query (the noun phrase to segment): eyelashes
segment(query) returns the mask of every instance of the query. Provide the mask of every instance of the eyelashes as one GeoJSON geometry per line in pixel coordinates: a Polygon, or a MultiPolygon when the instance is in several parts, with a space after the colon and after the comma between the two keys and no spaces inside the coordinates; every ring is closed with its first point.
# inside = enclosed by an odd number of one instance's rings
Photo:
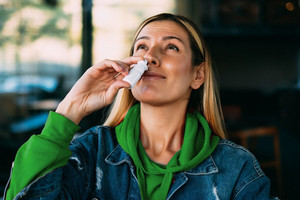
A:
{"type": "Polygon", "coordinates": [[[146,46],[141,44],[139,45],[137,45],[136,50],[136,51],[141,50],[146,50],[146,46]]]}
{"type": "MultiPolygon", "coordinates": [[[[178,49],[177,45],[170,43],[171,44],[167,44],[163,49],[168,50],[175,51],[179,52],[179,47],[178,49]]],[[[144,44],[138,44],[136,48],[135,47],[135,52],[139,51],[140,50],[148,50],[148,47],[144,44]]]]}
{"type": "Polygon", "coordinates": [[[179,49],[176,45],[170,44],[166,46],[168,47],[167,48],[171,50],[178,51],[179,51],[179,49]]]}

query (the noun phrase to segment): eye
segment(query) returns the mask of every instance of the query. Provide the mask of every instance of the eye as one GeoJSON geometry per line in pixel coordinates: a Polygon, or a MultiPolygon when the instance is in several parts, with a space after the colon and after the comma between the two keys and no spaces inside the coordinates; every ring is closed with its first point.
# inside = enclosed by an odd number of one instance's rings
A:
{"type": "Polygon", "coordinates": [[[141,44],[136,47],[136,51],[140,50],[144,50],[147,49],[146,45],[141,44]]]}
{"type": "Polygon", "coordinates": [[[175,51],[179,51],[179,49],[176,45],[170,44],[168,46],[167,44],[167,49],[174,50],[175,51]]]}

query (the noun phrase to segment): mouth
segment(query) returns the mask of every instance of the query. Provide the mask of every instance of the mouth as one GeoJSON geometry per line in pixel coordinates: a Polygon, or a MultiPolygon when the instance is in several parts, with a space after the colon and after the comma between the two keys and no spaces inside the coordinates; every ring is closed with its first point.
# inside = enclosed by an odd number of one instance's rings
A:
{"type": "Polygon", "coordinates": [[[166,77],[164,75],[151,71],[147,71],[143,74],[142,78],[148,78],[161,79],[165,79],[166,77]]]}

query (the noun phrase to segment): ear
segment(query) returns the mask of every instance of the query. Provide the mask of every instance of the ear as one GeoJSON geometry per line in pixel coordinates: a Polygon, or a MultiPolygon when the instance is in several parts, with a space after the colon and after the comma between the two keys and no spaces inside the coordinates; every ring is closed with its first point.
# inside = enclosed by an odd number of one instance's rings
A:
{"type": "Polygon", "coordinates": [[[199,88],[200,88],[200,87],[203,83],[205,80],[205,62],[203,62],[199,65],[194,67],[194,72],[193,72],[194,74],[193,79],[191,83],[191,88],[195,90],[199,88]]]}

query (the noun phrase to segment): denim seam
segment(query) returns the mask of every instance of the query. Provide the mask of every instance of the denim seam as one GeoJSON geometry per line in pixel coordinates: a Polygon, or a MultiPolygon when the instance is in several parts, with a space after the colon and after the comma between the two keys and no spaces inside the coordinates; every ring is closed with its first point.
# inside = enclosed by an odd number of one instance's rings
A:
{"type": "MultiPolygon", "coordinates": [[[[138,180],[135,174],[134,173],[134,167],[132,167],[134,166],[130,167],[130,172],[131,174],[134,178],[137,183],[139,188],[140,188],[140,185],[138,180]]],[[[130,186],[129,190],[127,191],[129,191],[128,194],[129,196],[130,194],[130,193],[132,190],[131,189],[134,183],[131,183],[130,186]]]]}
{"type": "Polygon", "coordinates": [[[123,163],[127,163],[130,167],[134,167],[133,166],[130,160],[129,159],[125,159],[121,160],[118,162],[113,162],[108,159],[108,157],[110,157],[113,152],[118,148],[119,148],[120,145],[117,145],[113,151],[105,158],[105,162],[112,165],[119,165],[123,163]]]}
{"type": "Polygon", "coordinates": [[[219,172],[217,171],[219,171],[217,166],[212,156],[209,156],[211,159],[213,163],[213,166],[216,168],[208,172],[202,172],[194,173],[186,171],[183,173],[190,175],[209,175],[214,174],[219,172]]]}
{"type": "MultiPolygon", "coordinates": [[[[89,174],[89,170],[87,166],[88,166],[88,165],[83,154],[81,153],[83,152],[79,150],[84,148],[83,147],[83,146],[76,140],[81,138],[75,138],[77,139],[73,141],[72,144],[74,144],[74,148],[77,149],[78,159],[80,158],[81,164],[83,168],[83,170],[85,174],[89,174]],[[75,144],[76,142],[76,146],[75,144]],[[79,156],[81,157],[78,157],[79,156]]],[[[93,193],[90,188],[90,181],[88,176],[85,177],[85,182],[84,187],[87,192],[93,194],[93,193]]]]}
{"type": "Polygon", "coordinates": [[[236,149],[239,149],[245,152],[250,156],[251,156],[252,160],[252,163],[255,170],[259,176],[263,176],[264,174],[264,173],[259,166],[259,164],[256,160],[255,156],[250,151],[244,147],[231,142],[232,141],[225,140],[223,140],[219,142],[219,145],[227,145],[232,147],[236,149]]]}
{"type": "MultiPolygon", "coordinates": [[[[53,170],[47,173],[42,176],[39,177],[33,181],[27,186],[20,191],[14,199],[19,199],[26,195],[31,186],[42,178],[43,178],[47,175],[53,172],[55,170],[53,170]]],[[[33,197],[38,197],[48,193],[52,191],[58,187],[55,185],[54,184],[54,189],[49,190],[43,193],[44,194],[39,194],[33,197]]]]}
{"type": "MultiPolygon", "coordinates": [[[[50,173],[51,173],[56,169],[54,169],[41,176],[32,181],[32,182],[20,191],[14,198],[15,199],[19,199],[26,195],[31,186],[42,178],[49,174],[50,173]]],[[[56,189],[59,186],[55,185],[54,184],[54,188],[45,192],[41,194],[39,194],[33,197],[39,197],[41,196],[49,193],[56,189]]],[[[76,141],[74,141],[70,142],[73,143],[76,141]]],[[[77,145],[80,144],[76,142],[77,144],[77,145]]]]}
{"type": "MultiPolygon", "coordinates": [[[[53,189],[46,191],[44,193],[32,196],[32,198],[35,198],[40,197],[44,195],[46,195],[57,189],[58,187],[56,184],[53,189]]],[[[21,196],[21,198],[22,198],[22,197],[21,196]]]]}
{"type": "Polygon", "coordinates": [[[231,148],[239,149],[245,152],[251,157],[252,161],[252,165],[256,173],[253,174],[245,180],[238,186],[234,196],[234,198],[248,185],[254,181],[264,176],[265,175],[264,173],[259,166],[259,164],[255,157],[249,150],[244,147],[240,145],[238,145],[230,141],[226,140],[221,140],[219,143],[219,145],[227,145],[233,147],[231,148]]]}
{"type": "MultiPolygon", "coordinates": [[[[248,185],[262,177],[264,176],[257,176],[257,177],[249,181],[242,186],[239,187],[236,193],[236,195],[234,195],[233,199],[235,199],[243,189],[247,187],[248,185]]],[[[253,176],[252,174],[251,178],[253,176]]],[[[243,183],[245,182],[244,180],[243,183]]]]}
{"type": "Polygon", "coordinates": [[[75,139],[71,141],[71,144],[75,142],[78,143],[77,141],[80,140],[84,140],[83,138],[88,136],[89,134],[98,135],[99,129],[100,131],[105,133],[105,131],[100,130],[103,129],[101,128],[106,129],[110,132],[111,131],[110,127],[99,125],[97,126],[95,126],[89,129],[85,132],[76,137],[75,139]]]}
{"type": "Polygon", "coordinates": [[[174,193],[180,189],[186,182],[187,184],[188,178],[184,173],[183,173],[185,180],[185,182],[182,182],[172,193],[171,192],[167,198],[167,200],[168,200],[172,197],[174,193]]]}
{"type": "MultiPolygon", "coordinates": [[[[18,195],[13,199],[19,199],[26,195],[30,187],[39,180],[55,170],[55,169],[52,170],[43,175],[39,177],[34,180],[28,185],[19,192],[20,195],[18,197],[18,195]]],[[[54,186],[53,184],[53,189],[49,190],[46,191],[41,194],[39,194],[32,197],[39,197],[47,194],[53,191],[58,187],[56,183],[54,186]]],[[[56,160],[58,155],[57,154],[55,159],[56,160]]],[[[58,169],[57,167],[56,169],[58,169]]]]}
{"type": "Polygon", "coordinates": [[[12,166],[10,171],[10,175],[7,183],[4,190],[4,194],[3,199],[6,199],[6,194],[10,184],[12,173],[12,171],[14,166],[14,162],[12,162],[12,166]]]}

